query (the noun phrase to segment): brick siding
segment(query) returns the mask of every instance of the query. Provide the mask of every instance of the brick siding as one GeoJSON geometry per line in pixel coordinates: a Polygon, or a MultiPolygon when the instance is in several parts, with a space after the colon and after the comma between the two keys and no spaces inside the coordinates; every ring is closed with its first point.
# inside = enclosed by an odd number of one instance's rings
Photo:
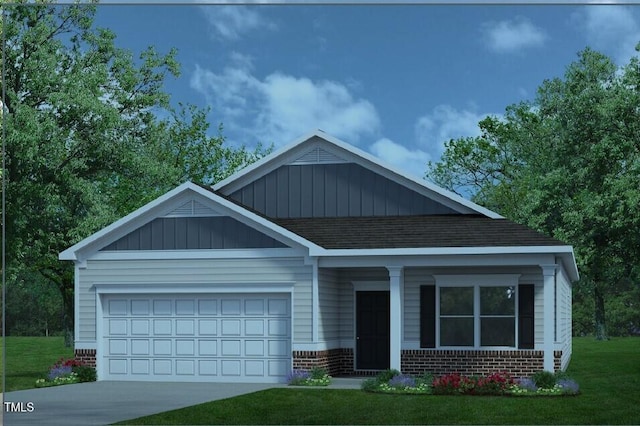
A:
{"type": "MultiPolygon", "coordinates": [[[[537,350],[478,350],[474,351],[452,350],[402,350],[401,361],[402,372],[406,374],[417,375],[427,372],[437,375],[453,373],[459,373],[465,375],[485,375],[500,371],[505,371],[516,377],[522,377],[529,376],[537,371],[543,370],[544,356],[543,351],[537,350]]],[[[562,351],[554,351],[554,367],[556,371],[560,369],[562,351]]]]}
{"type": "Polygon", "coordinates": [[[96,367],[96,349],[75,349],[75,359],[89,366],[96,367]]]}
{"type": "Polygon", "coordinates": [[[325,368],[329,375],[334,376],[348,375],[353,373],[353,350],[344,348],[319,351],[293,351],[293,368],[308,370],[315,367],[325,368]]]}

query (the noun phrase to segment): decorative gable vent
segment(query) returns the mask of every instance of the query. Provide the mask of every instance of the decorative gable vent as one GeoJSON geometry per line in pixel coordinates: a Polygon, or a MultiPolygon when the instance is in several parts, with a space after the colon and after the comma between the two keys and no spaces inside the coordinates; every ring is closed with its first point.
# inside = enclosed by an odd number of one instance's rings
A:
{"type": "Polygon", "coordinates": [[[329,163],[345,163],[348,161],[336,155],[319,147],[315,147],[310,150],[290,163],[292,165],[314,164],[329,163]]]}
{"type": "Polygon", "coordinates": [[[167,214],[165,217],[177,217],[200,216],[223,216],[220,213],[194,200],[191,200],[167,214]]]}

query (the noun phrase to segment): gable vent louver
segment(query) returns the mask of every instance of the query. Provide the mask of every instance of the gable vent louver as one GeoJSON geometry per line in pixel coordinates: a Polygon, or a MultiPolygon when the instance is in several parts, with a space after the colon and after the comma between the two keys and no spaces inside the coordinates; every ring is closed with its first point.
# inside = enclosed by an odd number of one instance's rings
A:
{"type": "Polygon", "coordinates": [[[179,217],[202,216],[220,216],[222,215],[218,212],[194,200],[192,200],[175,209],[164,217],[179,217]]]}
{"type": "Polygon", "coordinates": [[[330,152],[318,147],[316,147],[307,152],[296,159],[289,164],[294,165],[315,164],[332,163],[346,163],[346,160],[330,152]]]}

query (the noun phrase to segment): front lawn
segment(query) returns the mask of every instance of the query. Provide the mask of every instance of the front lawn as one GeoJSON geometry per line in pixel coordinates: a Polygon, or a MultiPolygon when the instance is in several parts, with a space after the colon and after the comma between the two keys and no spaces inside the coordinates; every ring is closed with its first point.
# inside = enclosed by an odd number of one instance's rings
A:
{"type": "Polygon", "coordinates": [[[296,424],[640,424],[640,338],[617,338],[604,342],[598,342],[591,338],[576,338],[573,345],[574,353],[568,373],[580,384],[581,394],[573,397],[535,398],[468,396],[401,395],[373,394],[355,390],[279,388],[203,404],[120,423],[123,424],[296,424]]]}
{"type": "MultiPolygon", "coordinates": [[[[6,375],[5,373],[6,387],[5,392],[34,388],[36,381],[46,375],[52,365],[61,358],[70,358],[74,356],[73,348],[64,346],[64,337],[6,337],[6,375]]],[[[2,373],[2,362],[0,362],[0,373],[2,373]]]]}

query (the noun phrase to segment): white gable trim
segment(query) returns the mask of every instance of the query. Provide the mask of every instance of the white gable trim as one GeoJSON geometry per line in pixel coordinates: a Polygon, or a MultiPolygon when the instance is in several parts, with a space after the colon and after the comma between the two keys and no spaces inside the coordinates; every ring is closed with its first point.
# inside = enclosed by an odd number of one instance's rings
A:
{"type": "Polygon", "coordinates": [[[199,195],[213,204],[212,208],[257,229],[262,232],[291,246],[317,250],[321,248],[294,233],[271,222],[225,199],[210,191],[190,182],[186,182],[126,216],[88,237],[59,254],[59,260],[66,260],[83,261],[104,247],[152,220],[157,217],[161,217],[175,210],[175,208],[185,203],[189,197],[193,197],[194,193],[199,195]]]}
{"type": "MultiPolygon", "coordinates": [[[[305,146],[310,139],[319,138],[325,142],[320,148],[338,158],[347,159],[390,179],[461,213],[478,213],[491,218],[503,218],[501,215],[472,202],[452,192],[446,190],[428,181],[407,175],[399,169],[385,163],[378,158],[345,142],[331,136],[317,129],[299,138],[292,143],[278,150],[230,176],[213,186],[214,189],[228,195],[247,184],[285,164],[294,163],[313,148],[305,146]]],[[[321,145],[316,142],[308,142],[314,144],[321,145]]]]}

